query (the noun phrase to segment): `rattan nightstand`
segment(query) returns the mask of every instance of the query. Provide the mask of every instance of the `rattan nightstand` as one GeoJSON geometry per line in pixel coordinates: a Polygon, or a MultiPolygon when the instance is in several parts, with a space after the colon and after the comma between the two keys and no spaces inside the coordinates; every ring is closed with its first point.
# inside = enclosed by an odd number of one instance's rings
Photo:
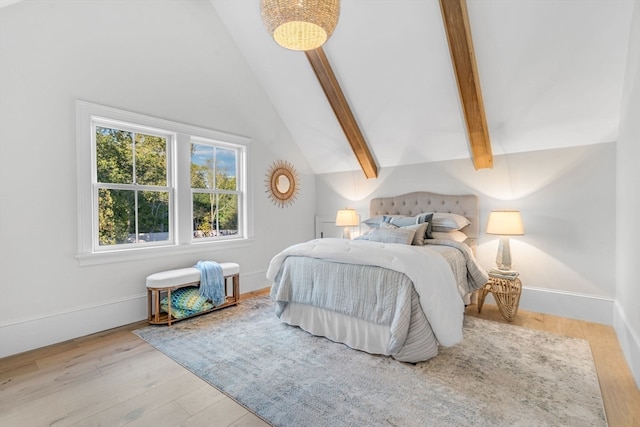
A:
{"type": "Polygon", "coordinates": [[[493,295],[500,312],[505,319],[510,322],[514,319],[517,314],[522,288],[521,280],[516,275],[512,278],[508,278],[504,276],[499,276],[489,273],[489,280],[480,291],[478,303],[478,312],[481,312],[485,298],[490,291],[493,295]]]}

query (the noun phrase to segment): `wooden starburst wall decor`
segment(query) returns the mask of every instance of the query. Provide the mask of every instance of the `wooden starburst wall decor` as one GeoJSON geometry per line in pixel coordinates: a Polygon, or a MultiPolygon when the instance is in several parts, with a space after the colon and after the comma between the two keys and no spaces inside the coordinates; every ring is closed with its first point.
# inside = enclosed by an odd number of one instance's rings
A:
{"type": "Polygon", "coordinates": [[[265,184],[267,188],[266,192],[270,200],[277,206],[283,208],[294,203],[299,191],[300,186],[298,173],[292,164],[283,160],[278,160],[272,164],[266,174],[265,184]]]}

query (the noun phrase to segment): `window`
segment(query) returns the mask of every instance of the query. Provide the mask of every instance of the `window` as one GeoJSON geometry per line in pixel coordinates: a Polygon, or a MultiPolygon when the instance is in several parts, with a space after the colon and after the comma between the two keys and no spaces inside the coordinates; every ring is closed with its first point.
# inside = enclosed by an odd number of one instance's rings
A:
{"type": "Polygon", "coordinates": [[[234,149],[220,147],[201,141],[191,143],[191,175],[193,232],[194,238],[220,238],[228,236],[234,236],[238,234],[238,207],[241,193],[238,188],[237,171],[238,152],[234,149]]]}
{"type": "Polygon", "coordinates": [[[140,249],[159,250],[165,248],[184,249],[202,244],[246,239],[248,234],[246,181],[247,173],[248,139],[241,137],[78,101],[77,106],[78,183],[79,205],[79,259],[104,254],[140,254],[140,249]]]}
{"type": "Polygon", "coordinates": [[[96,159],[96,180],[94,197],[97,201],[96,211],[97,239],[98,246],[114,249],[126,245],[154,242],[168,243],[172,241],[170,234],[170,196],[172,185],[169,173],[170,160],[168,152],[174,137],[170,134],[159,131],[154,132],[138,130],[132,125],[104,123],[99,119],[93,119],[96,159]]]}

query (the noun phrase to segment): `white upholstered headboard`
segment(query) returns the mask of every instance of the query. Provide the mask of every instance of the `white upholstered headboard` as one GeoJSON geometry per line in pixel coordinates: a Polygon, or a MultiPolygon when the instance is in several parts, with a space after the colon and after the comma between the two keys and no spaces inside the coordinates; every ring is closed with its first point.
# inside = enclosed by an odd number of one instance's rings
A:
{"type": "Polygon", "coordinates": [[[425,212],[455,213],[466,217],[472,223],[462,230],[469,238],[468,243],[474,248],[479,234],[479,200],[477,196],[473,195],[445,195],[427,192],[413,192],[391,197],[380,197],[372,199],[370,203],[370,217],[381,215],[402,215],[413,216],[425,212]]]}

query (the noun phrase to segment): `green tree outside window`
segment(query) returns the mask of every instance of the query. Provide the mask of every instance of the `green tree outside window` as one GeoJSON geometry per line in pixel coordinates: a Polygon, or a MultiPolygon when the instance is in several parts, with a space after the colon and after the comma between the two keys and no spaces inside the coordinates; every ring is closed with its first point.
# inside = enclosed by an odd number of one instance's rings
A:
{"type": "Polygon", "coordinates": [[[98,234],[100,246],[117,245],[168,240],[169,224],[169,192],[167,188],[167,137],[152,135],[108,127],[96,126],[96,163],[98,194],[98,234]]]}

